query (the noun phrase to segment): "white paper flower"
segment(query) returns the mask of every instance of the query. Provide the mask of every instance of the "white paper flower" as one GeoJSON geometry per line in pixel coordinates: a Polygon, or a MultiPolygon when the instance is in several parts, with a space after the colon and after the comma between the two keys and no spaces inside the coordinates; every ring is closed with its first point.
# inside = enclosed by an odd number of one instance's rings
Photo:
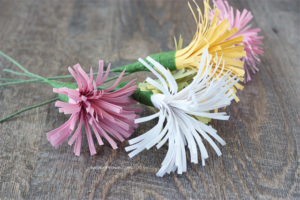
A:
{"type": "Polygon", "coordinates": [[[135,123],[142,123],[153,119],[159,117],[158,124],[147,132],[133,139],[129,140],[131,146],[124,148],[128,151],[132,151],[128,157],[133,157],[145,149],[149,149],[155,145],[158,149],[168,141],[168,151],[165,158],[162,163],[162,166],[156,175],[162,177],[165,173],[169,173],[177,169],[177,173],[181,174],[187,170],[185,146],[187,145],[190,152],[191,162],[198,163],[197,146],[199,147],[203,166],[205,165],[205,159],[208,158],[208,153],[203,143],[203,139],[207,141],[213,148],[219,157],[222,153],[218,147],[212,139],[213,138],[222,145],[226,144],[224,140],[218,135],[216,130],[209,126],[195,119],[192,115],[205,117],[222,120],[228,120],[229,116],[224,112],[216,113],[206,113],[208,111],[223,107],[230,105],[232,99],[234,98],[233,91],[228,89],[238,81],[235,76],[230,78],[231,72],[229,71],[222,76],[222,72],[218,72],[219,76],[212,77],[217,71],[218,67],[210,74],[212,67],[211,60],[211,56],[208,55],[208,51],[206,48],[202,56],[198,72],[191,84],[179,92],[177,84],[171,73],[161,65],[150,57],[146,59],[159,71],[164,75],[165,79],[154,69],[141,59],[138,60],[155,74],[162,84],[160,84],[148,77],[146,81],[160,90],[164,94],[153,94],[151,99],[154,106],[159,109],[159,112],[153,115],[135,120],[135,123]]]}

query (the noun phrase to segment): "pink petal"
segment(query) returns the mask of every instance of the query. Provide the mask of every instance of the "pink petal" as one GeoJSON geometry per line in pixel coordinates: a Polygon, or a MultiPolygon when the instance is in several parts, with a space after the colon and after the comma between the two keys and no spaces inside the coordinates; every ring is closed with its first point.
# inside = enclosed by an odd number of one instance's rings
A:
{"type": "Polygon", "coordinates": [[[69,71],[76,81],[78,85],[79,92],[82,92],[82,84],[79,77],[77,75],[72,69],[70,66],[68,69],[69,71]]]}
{"type": "Polygon", "coordinates": [[[105,81],[108,76],[111,64],[109,64],[107,68],[106,73],[104,77],[100,82],[96,82],[97,86],[99,86],[105,81]]]}
{"type": "Polygon", "coordinates": [[[76,138],[78,138],[79,133],[81,135],[83,120],[83,115],[84,114],[80,113],[78,126],[77,129],[71,138],[68,143],[70,146],[72,145],[76,138]]]}
{"type": "Polygon", "coordinates": [[[87,117],[84,117],[84,121],[85,127],[86,132],[89,146],[90,152],[91,155],[95,155],[96,153],[95,146],[94,148],[94,143],[92,137],[90,128],[87,117]]]}
{"type": "Polygon", "coordinates": [[[103,75],[103,65],[104,63],[102,59],[100,62],[99,60],[99,66],[98,75],[96,80],[96,84],[99,85],[101,85],[97,83],[100,83],[101,80],[103,75]]]}

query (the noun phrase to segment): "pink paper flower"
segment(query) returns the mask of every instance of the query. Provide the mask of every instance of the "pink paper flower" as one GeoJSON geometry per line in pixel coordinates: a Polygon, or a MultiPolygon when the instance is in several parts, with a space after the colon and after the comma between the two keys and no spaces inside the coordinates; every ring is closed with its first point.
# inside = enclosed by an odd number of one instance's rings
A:
{"type": "Polygon", "coordinates": [[[72,145],[76,139],[74,153],[78,156],[80,155],[80,151],[82,138],[82,127],[84,123],[91,155],[97,154],[96,153],[90,126],[91,126],[98,141],[99,145],[104,145],[100,135],[106,139],[114,149],[118,148],[115,142],[111,137],[113,137],[122,142],[132,134],[137,126],[134,122],[134,120],[140,117],[134,113],[140,111],[138,108],[124,107],[123,106],[131,105],[137,103],[131,98],[128,97],[133,94],[137,87],[135,83],[136,79],[131,81],[121,89],[111,92],[119,83],[125,71],[125,69],[112,87],[104,90],[98,90],[97,87],[101,85],[106,79],[109,73],[110,64],[105,75],[102,79],[103,69],[103,61],[99,61],[99,72],[96,81],[93,80],[93,72],[91,68],[89,77],[78,64],[74,66],[76,73],[69,67],[68,69],[78,84],[78,89],[72,89],[64,87],[58,89],[54,88],[53,91],[60,94],[67,95],[69,99],[69,102],[56,101],[55,107],[59,107],[59,112],[64,112],[64,114],[71,114],[71,116],[67,122],[60,127],[48,133],[47,134],[47,138],[53,146],[57,147],[69,137],[75,129],[76,124],[78,121],[78,127],[67,144],[72,145]]]}
{"type": "MultiPolygon", "coordinates": [[[[251,80],[249,69],[254,73],[260,70],[255,66],[260,62],[259,55],[263,55],[263,48],[261,47],[262,43],[263,36],[258,36],[258,32],[262,31],[259,28],[255,29],[251,29],[251,25],[247,25],[253,16],[249,10],[248,12],[245,8],[241,14],[239,10],[236,10],[236,14],[234,17],[234,12],[233,8],[229,5],[227,1],[219,0],[213,0],[216,7],[220,12],[220,22],[225,19],[229,20],[230,28],[237,28],[238,32],[229,39],[242,35],[244,38],[244,42],[246,54],[246,57],[240,59],[245,62],[244,67],[245,73],[245,77],[244,81],[245,83],[251,80]]],[[[210,11],[210,19],[214,17],[215,10],[210,11]]]]}

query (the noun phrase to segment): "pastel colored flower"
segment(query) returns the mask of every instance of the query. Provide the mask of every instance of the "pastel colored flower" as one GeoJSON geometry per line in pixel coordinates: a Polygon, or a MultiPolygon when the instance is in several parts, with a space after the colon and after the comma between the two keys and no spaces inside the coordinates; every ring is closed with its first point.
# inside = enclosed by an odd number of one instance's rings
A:
{"type": "Polygon", "coordinates": [[[133,157],[145,149],[149,149],[155,145],[158,149],[168,141],[168,151],[157,176],[162,176],[167,173],[177,170],[178,175],[187,170],[185,146],[187,145],[190,151],[191,158],[191,162],[198,163],[197,146],[199,147],[202,161],[202,165],[205,165],[205,159],[209,157],[203,142],[205,139],[214,149],[219,157],[222,153],[218,147],[212,139],[213,138],[224,146],[227,143],[218,135],[216,130],[209,126],[197,120],[192,115],[222,120],[226,120],[230,117],[224,112],[214,113],[207,112],[219,108],[230,105],[231,102],[235,95],[231,87],[240,80],[234,76],[230,79],[232,71],[223,73],[225,63],[221,68],[222,71],[217,72],[218,66],[213,71],[212,68],[215,62],[212,62],[212,56],[208,55],[208,49],[204,49],[203,53],[197,74],[192,82],[186,87],[178,92],[178,86],[172,74],[160,64],[150,57],[146,58],[157,70],[155,70],[143,60],[139,58],[139,61],[155,74],[160,81],[160,83],[150,78],[145,79],[147,82],[155,87],[163,93],[152,94],[151,97],[152,104],[159,110],[156,114],[135,120],[136,124],[148,121],[158,117],[159,119],[157,125],[145,133],[129,141],[130,146],[125,148],[126,151],[132,151],[128,157],[133,157]]]}
{"type": "Polygon", "coordinates": [[[210,19],[212,20],[214,16],[217,8],[220,12],[220,22],[226,19],[228,20],[230,25],[229,29],[235,28],[239,31],[229,38],[230,39],[241,36],[243,36],[244,40],[243,44],[245,45],[246,56],[239,60],[244,61],[245,78],[244,81],[245,83],[251,80],[249,69],[254,73],[259,70],[256,65],[260,62],[259,56],[263,54],[262,42],[260,41],[265,37],[257,35],[262,30],[258,28],[252,29],[252,24],[248,24],[253,17],[252,13],[248,10],[244,9],[242,13],[238,10],[236,10],[236,14],[234,16],[234,9],[229,5],[227,1],[219,0],[214,0],[214,2],[216,9],[210,12],[210,19]]]}
{"type": "Polygon", "coordinates": [[[68,69],[76,81],[78,88],[76,89],[71,89],[66,87],[54,88],[53,91],[61,95],[65,95],[69,98],[68,102],[58,101],[54,105],[59,108],[59,112],[63,112],[65,114],[71,114],[69,120],[64,124],[58,128],[48,133],[47,132],[47,137],[53,146],[57,147],[61,144],[74,132],[68,143],[71,146],[75,141],[74,153],[79,157],[82,138],[82,128],[84,125],[91,155],[96,154],[95,146],[93,141],[91,128],[93,130],[99,144],[103,146],[103,142],[101,136],[109,142],[113,149],[117,149],[117,143],[111,138],[114,138],[121,142],[132,134],[137,126],[134,122],[134,120],[140,117],[134,113],[136,112],[140,112],[139,108],[123,107],[137,103],[136,101],[128,97],[133,94],[137,87],[135,83],[136,78],[120,89],[115,90],[121,79],[125,71],[125,69],[111,88],[101,90],[97,89],[106,79],[109,73],[110,65],[109,65],[106,73],[103,78],[103,61],[99,61],[99,72],[96,80],[93,80],[93,72],[91,68],[89,77],[78,64],[73,67],[75,71],[69,67],[68,69]],[[78,126],[75,131],[75,126],[78,121],[78,126]]]}

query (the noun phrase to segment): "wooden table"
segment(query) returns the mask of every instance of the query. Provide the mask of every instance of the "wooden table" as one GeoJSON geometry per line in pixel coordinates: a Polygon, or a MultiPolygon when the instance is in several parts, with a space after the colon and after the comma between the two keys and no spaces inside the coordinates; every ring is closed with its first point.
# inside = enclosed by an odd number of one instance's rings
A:
{"type": "MultiPolygon", "coordinates": [[[[239,9],[245,8],[253,12],[255,19],[251,21],[254,26],[262,29],[265,54],[259,66],[260,71],[244,89],[238,93],[241,101],[226,108],[226,112],[231,116],[229,121],[213,121],[212,125],[227,143],[224,147],[219,146],[223,154],[219,158],[207,144],[210,157],[205,166],[188,163],[188,172],[182,175],[172,174],[159,178],[155,176],[168,148],[146,150],[130,160],[124,149],[129,142],[118,143],[119,149],[113,150],[107,143],[103,146],[96,145],[97,155],[90,156],[85,135],[80,157],[74,156],[72,148],[65,141],[57,150],[48,141],[45,134],[63,124],[69,118],[54,108],[54,103],[29,111],[0,124],[0,199],[159,199],[300,199],[300,156],[300,129],[299,122],[300,106],[299,27],[300,6],[298,0],[229,0],[230,4],[239,9]]],[[[186,1],[73,1],[15,1],[1,0],[0,5],[0,49],[19,62],[30,71],[45,77],[70,74],[66,68],[79,62],[86,71],[91,67],[97,69],[99,59],[104,59],[106,64],[111,63],[115,67],[134,62],[140,57],[145,57],[153,53],[174,50],[173,36],[183,35],[185,47],[192,38],[195,31],[195,23],[187,5],[186,1]]],[[[34,83],[0,87],[0,118],[26,107],[40,103],[56,97],[50,86],[34,83]]],[[[0,56],[1,77],[17,78],[1,71],[5,68],[17,70],[15,66],[0,56]]],[[[139,135],[150,129],[157,121],[140,125],[134,135],[139,135]]],[[[149,73],[140,73],[132,75],[123,80],[129,80],[137,76],[142,82],[149,73]]],[[[151,109],[141,106],[144,110],[143,116],[151,114],[151,109]]]]}

